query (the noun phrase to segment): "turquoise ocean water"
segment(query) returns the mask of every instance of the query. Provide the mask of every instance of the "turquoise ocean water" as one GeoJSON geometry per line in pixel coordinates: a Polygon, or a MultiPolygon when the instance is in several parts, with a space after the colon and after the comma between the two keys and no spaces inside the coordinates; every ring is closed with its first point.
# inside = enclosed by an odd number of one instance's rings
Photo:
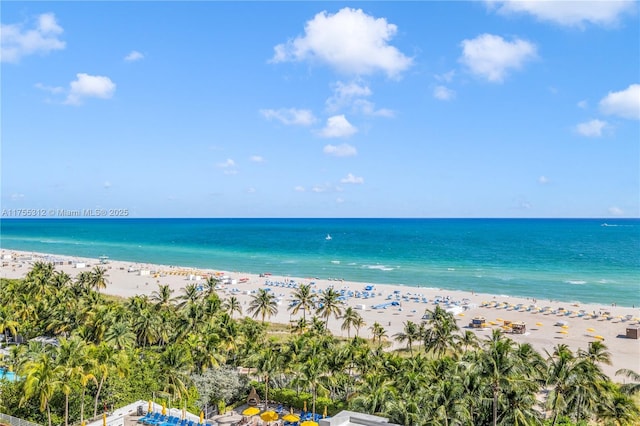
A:
{"type": "Polygon", "coordinates": [[[112,259],[258,273],[267,272],[295,277],[341,278],[348,282],[356,282],[431,287],[558,300],[608,304],[615,303],[623,306],[640,305],[640,220],[552,219],[12,219],[0,221],[0,244],[1,248],[89,257],[108,256],[112,259]]]}

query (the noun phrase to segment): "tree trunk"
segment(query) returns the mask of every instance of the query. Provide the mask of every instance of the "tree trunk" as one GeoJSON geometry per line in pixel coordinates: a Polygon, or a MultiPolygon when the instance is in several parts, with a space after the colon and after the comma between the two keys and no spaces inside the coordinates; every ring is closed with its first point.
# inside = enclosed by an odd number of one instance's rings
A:
{"type": "Polygon", "coordinates": [[[268,374],[265,378],[265,411],[268,411],[268,401],[269,403],[268,396],[269,378],[268,374]]]}
{"type": "Polygon", "coordinates": [[[93,418],[97,417],[97,410],[100,392],[104,382],[104,375],[101,379],[101,380],[98,387],[95,399],[94,408],[93,418]]]}
{"type": "Polygon", "coordinates": [[[51,415],[50,406],[49,408],[48,400],[46,403],[47,407],[48,423],[49,426],[52,426],[51,415]]]}
{"type": "Polygon", "coordinates": [[[82,424],[84,420],[84,406],[85,400],[84,402],[86,391],[86,387],[83,387],[81,403],[80,422],[82,426],[82,424]]]}
{"type": "Polygon", "coordinates": [[[497,426],[497,411],[498,397],[498,393],[496,388],[494,386],[493,395],[493,426],[497,426]]]}
{"type": "Polygon", "coordinates": [[[65,426],[68,426],[68,419],[69,401],[69,394],[65,394],[65,426]]]}

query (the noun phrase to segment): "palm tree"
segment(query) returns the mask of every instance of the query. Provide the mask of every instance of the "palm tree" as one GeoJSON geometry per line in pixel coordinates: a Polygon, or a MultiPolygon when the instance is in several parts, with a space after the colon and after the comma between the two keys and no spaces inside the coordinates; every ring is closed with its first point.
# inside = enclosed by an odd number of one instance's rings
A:
{"type": "Polygon", "coordinates": [[[87,357],[87,344],[77,336],[70,339],[60,339],[59,344],[56,348],[55,353],[55,361],[57,366],[61,368],[61,389],[65,397],[65,426],[68,426],[69,408],[69,396],[71,392],[73,384],[77,381],[79,382],[85,368],[88,364],[87,357]]]}
{"type": "Polygon", "coordinates": [[[347,307],[342,317],[343,321],[341,328],[343,330],[347,329],[348,337],[350,340],[350,329],[355,326],[358,321],[362,321],[361,315],[352,307],[347,307]]]}
{"type": "Polygon", "coordinates": [[[311,293],[311,286],[308,284],[301,284],[298,288],[293,291],[291,296],[294,303],[290,308],[292,314],[295,315],[302,309],[303,313],[303,319],[307,320],[306,319],[306,312],[313,308],[315,296],[311,293]]]}
{"type": "Polygon", "coordinates": [[[17,327],[19,323],[13,319],[9,309],[7,306],[0,305],[0,331],[4,336],[6,344],[8,341],[8,334],[11,333],[15,339],[17,333],[17,327]]]}
{"type": "Polygon", "coordinates": [[[411,321],[404,322],[404,328],[402,332],[396,333],[393,337],[400,343],[407,341],[407,344],[410,354],[413,355],[412,348],[412,343],[416,340],[420,338],[420,331],[418,325],[411,321]]]}
{"type": "Polygon", "coordinates": [[[165,308],[170,306],[173,302],[171,295],[175,290],[170,289],[169,285],[165,285],[159,284],[159,290],[152,292],[150,300],[156,302],[156,307],[160,309],[161,308],[165,308]]]}
{"type": "Polygon", "coordinates": [[[628,395],[633,395],[640,392],[640,374],[632,370],[628,369],[620,369],[616,371],[615,375],[624,375],[634,381],[630,383],[624,383],[621,387],[622,392],[628,395]]]}
{"type": "Polygon", "coordinates": [[[94,361],[93,367],[94,369],[94,376],[98,378],[98,385],[95,397],[93,417],[97,417],[98,404],[101,392],[104,384],[107,378],[111,373],[115,373],[120,377],[124,377],[128,367],[128,361],[126,353],[119,351],[113,346],[103,343],[98,346],[92,346],[90,356],[94,361]]]}
{"type": "Polygon", "coordinates": [[[256,318],[259,314],[261,318],[263,325],[265,321],[265,317],[270,317],[277,314],[278,310],[277,304],[274,295],[264,289],[259,289],[257,294],[253,295],[249,307],[248,312],[251,313],[253,318],[256,318]]]}
{"type": "Polygon", "coordinates": [[[99,292],[102,289],[106,289],[108,282],[106,275],[107,269],[99,266],[95,266],[91,271],[90,280],[90,286],[99,292]]]}
{"type": "Polygon", "coordinates": [[[194,304],[203,299],[203,293],[201,293],[196,284],[191,283],[186,285],[183,289],[183,295],[179,296],[179,298],[181,301],[177,306],[181,308],[189,304],[194,304]]]}
{"type": "Polygon", "coordinates": [[[429,327],[424,332],[424,336],[425,351],[432,351],[437,354],[441,355],[451,348],[455,347],[455,334],[459,329],[454,318],[452,313],[446,311],[437,305],[433,311],[426,310],[426,314],[430,316],[428,323],[429,327]]]}
{"type": "Polygon", "coordinates": [[[482,376],[488,381],[493,398],[492,407],[492,416],[493,426],[497,426],[498,412],[498,399],[504,389],[508,389],[512,380],[518,376],[521,370],[521,365],[518,358],[513,355],[515,343],[512,340],[505,338],[500,330],[493,330],[492,334],[485,342],[483,350],[480,355],[480,364],[482,376]]]}
{"type": "Polygon", "coordinates": [[[254,356],[254,360],[257,374],[264,378],[265,386],[265,411],[268,411],[268,407],[269,399],[268,400],[269,382],[270,378],[281,369],[280,366],[279,353],[273,349],[274,348],[270,345],[261,350],[254,356]]]}
{"type": "Polygon", "coordinates": [[[57,365],[49,354],[43,352],[38,359],[28,362],[25,366],[21,374],[26,378],[23,387],[23,394],[20,403],[23,404],[32,397],[37,397],[40,403],[39,407],[42,412],[46,410],[49,426],[52,425],[51,418],[50,401],[55,392],[61,387],[62,367],[57,365]]]}
{"type": "Polygon", "coordinates": [[[342,307],[345,303],[340,299],[341,295],[336,291],[332,287],[323,292],[318,303],[320,307],[318,308],[317,312],[321,317],[325,318],[325,327],[329,328],[328,327],[328,320],[332,315],[337,318],[342,314],[342,307]]]}
{"type": "Polygon", "coordinates": [[[382,325],[377,322],[373,322],[375,323],[370,327],[370,329],[372,333],[372,340],[374,343],[377,337],[378,341],[378,342],[381,346],[382,343],[382,339],[387,337],[386,331],[382,325]]]}
{"type": "Polygon", "coordinates": [[[222,306],[225,311],[229,312],[229,313],[232,319],[233,317],[233,313],[238,312],[241,316],[242,314],[242,308],[240,303],[236,296],[231,296],[230,298],[225,300],[222,306]]]}

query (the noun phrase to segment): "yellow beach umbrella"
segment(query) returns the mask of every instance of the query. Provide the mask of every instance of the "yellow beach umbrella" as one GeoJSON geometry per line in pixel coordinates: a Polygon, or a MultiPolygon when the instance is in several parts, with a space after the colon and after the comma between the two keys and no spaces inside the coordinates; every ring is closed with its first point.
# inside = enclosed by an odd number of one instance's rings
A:
{"type": "Polygon", "coordinates": [[[301,423],[300,426],[319,426],[319,424],[318,423],[314,421],[309,420],[301,423]]]}
{"type": "Polygon", "coordinates": [[[558,333],[562,334],[566,334],[565,335],[569,333],[567,332],[569,331],[563,330],[558,333]]]}
{"type": "Polygon", "coordinates": [[[295,415],[292,413],[285,415],[282,419],[287,422],[294,423],[299,421],[301,419],[296,415],[295,415]]]}
{"type": "Polygon", "coordinates": [[[266,422],[271,422],[276,420],[279,418],[278,414],[274,411],[272,410],[268,410],[259,415],[261,419],[266,422]]]}
{"type": "Polygon", "coordinates": [[[326,418],[328,414],[327,410],[327,406],[325,406],[324,409],[323,414],[323,418],[326,418]]]}
{"type": "Polygon", "coordinates": [[[203,424],[204,422],[204,413],[202,410],[200,413],[199,420],[199,424],[203,424]]]}
{"type": "Polygon", "coordinates": [[[501,322],[504,320],[500,318],[496,318],[496,321],[501,322]]]}
{"type": "Polygon", "coordinates": [[[565,325],[561,326],[561,328],[567,330],[565,329],[569,329],[569,326],[568,325],[565,325]]]}
{"type": "Polygon", "coordinates": [[[595,329],[593,328],[587,328],[587,331],[590,332],[595,332],[595,329]]]}
{"type": "Polygon", "coordinates": [[[593,337],[597,339],[600,340],[604,340],[604,337],[600,335],[597,335],[593,337]]]}
{"type": "Polygon", "coordinates": [[[534,325],[538,326],[542,326],[544,325],[540,322],[538,322],[534,325]]]}
{"type": "Polygon", "coordinates": [[[463,317],[464,315],[464,313],[460,313],[457,315],[463,317]]]}
{"type": "Polygon", "coordinates": [[[81,423],[81,426],[86,426],[86,422],[84,419],[81,423]]]}
{"type": "Polygon", "coordinates": [[[303,411],[306,412],[307,410],[307,404],[306,399],[303,404],[303,411]]]}
{"type": "Polygon", "coordinates": [[[243,415],[248,416],[253,416],[259,413],[260,411],[260,409],[256,407],[249,407],[242,412],[243,415]]]}
{"type": "Polygon", "coordinates": [[[166,407],[166,403],[164,402],[163,401],[161,413],[163,416],[166,415],[167,412],[166,407]]]}
{"type": "Polygon", "coordinates": [[[107,424],[106,417],[106,413],[103,413],[103,426],[106,426],[107,424]]]}

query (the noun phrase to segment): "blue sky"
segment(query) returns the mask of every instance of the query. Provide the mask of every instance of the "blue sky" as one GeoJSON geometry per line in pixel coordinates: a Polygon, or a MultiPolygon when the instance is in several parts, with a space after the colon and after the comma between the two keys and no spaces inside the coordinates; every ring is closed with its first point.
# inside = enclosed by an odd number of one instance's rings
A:
{"type": "Polygon", "coordinates": [[[2,2],[2,117],[2,209],[127,209],[135,217],[640,217],[640,44],[637,2],[476,1],[470,2],[2,2]]]}

